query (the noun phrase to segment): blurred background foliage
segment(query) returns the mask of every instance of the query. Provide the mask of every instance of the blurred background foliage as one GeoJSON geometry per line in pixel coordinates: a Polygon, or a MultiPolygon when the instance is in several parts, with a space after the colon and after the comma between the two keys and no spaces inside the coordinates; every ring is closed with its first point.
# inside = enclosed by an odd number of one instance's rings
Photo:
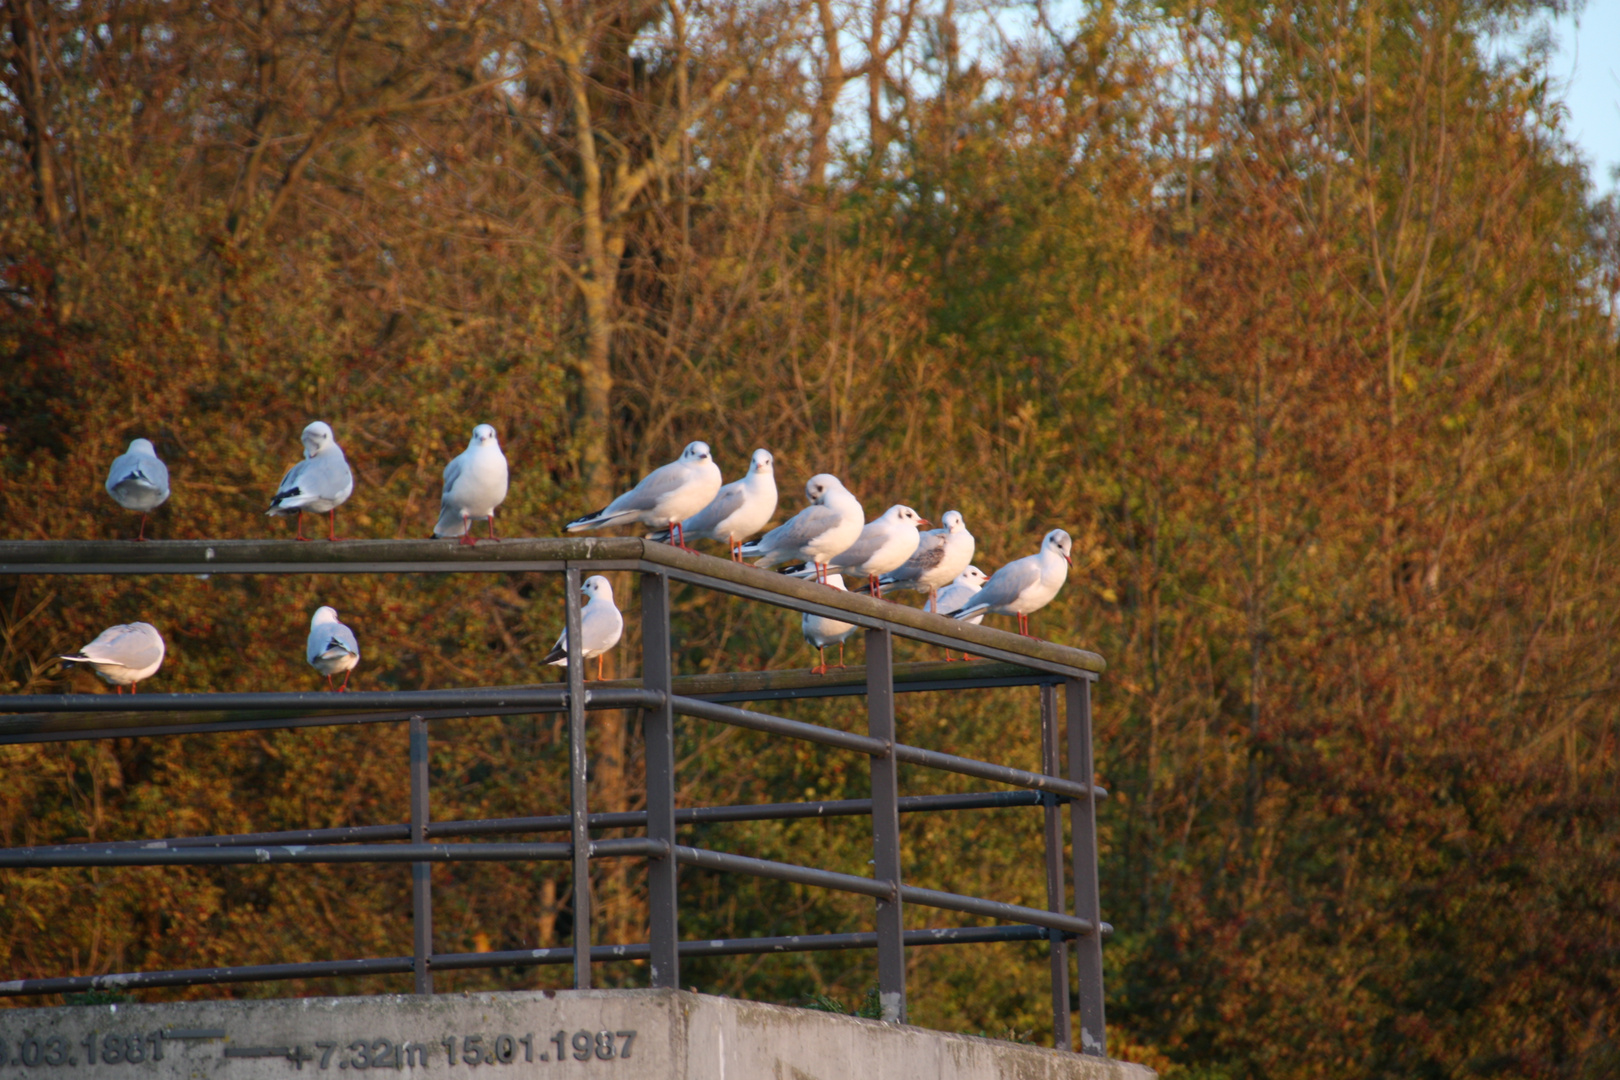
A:
{"type": "MultiPolygon", "coordinates": [[[[495,424],[514,468],[505,531],[544,536],[700,437],[735,477],[756,445],[776,452],[785,514],[813,472],[839,473],[874,514],[893,502],[965,513],[988,571],[1058,525],[1076,536],[1076,572],[1036,629],[1109,658],[1097,705],[1108,951],[1110,1050],[1176,1077],[1605,1077],[1620,1072],[1615,511],[1619,218],[1577,163],[1524,0],[1174,0],[959,7],[954,0],[540,0],[79,0],[9,0],[0,14],[0,519],[8,538],[126,537],[134,524],[100,490],[108,463],[136,435],[154,440],[175,490],[147,530],[160,538],[286,535],[262,510],[309,419],[332,422],[358,477],[338,524],[349,537],[426,536],[444,466],[479,421],[495,424]]],[[[0,692],[97,689],[52,660],[115,620],[157,623],[171,649],[153,690],[312,689],[301,651],[311,609],[331,602],[362,639],[360,686],[403,689],[532,681],[561,621],[560,583],[525,574],[436,577],[0,580],[0,692]]],[[[0,827],[6,845],[390,822],[406,819],[405,732],[342,728],[4,748],[0,827]]],[[[13,872],[0,889],[0,968],[9,978],[409,952],[406,872],[335,868],[13,872]]],[[[559,722],[545,718],[442,722],[434,728],[435,817],[551,813],[566,804],[559,722]]],[[[1049,1040],[1039,946],[911,950],[914,1019],[948,1029],[1049,1040]]],[[[682,803],[859,796],[868,781],[858,761],[695,722],[681,728],[682,803]]],[[[564,943],[571,919],[558,866],[435,868],[440,951],[564,943]]],[[[1036,816],[1004,810],[905,821],[907,875],[918,883],[1040,903],[1036,816]]],[[[685,936],[840,931],[869,925],[866,901],[686,871],[685,936]]],[[[808,665],[791,617],[686,591],[677,598],[680,671],[808,665]]],[[[1032,691],[902,700],[907,741],[1034,767],[1038,744],[1032,691]]],[[[682,981],[703,990],[783,1001],[858,1004],[875,977],[871,956],[814,954],[690,963],[682,981]]],[[[703,844],[863,873],[870,847],[859,821],[694,829],[703,844]]],[[[642,785],[636,717],[593,719],[594,805],[635,808],[642,785]]],[[[609,867],[597,883],[602,941],[641,940],[645,904],[637,874],[609,867]]],[[[150,992],[144,998],[408,989],[383,978],[150,992]]],[[[445,989],[563,985],[555,969],[440,975],[445,989]]],[[[798,703],[789,714],[859,728],[852,704],[798,703]]],[[[951,778],[903,775],[906,791],[950,790],[951,778]]],[[[614,667],[635,674],[635,618],[614,667]]],[[[609,964],[607,981],[640,986],[644,970],[609,964]]]]}

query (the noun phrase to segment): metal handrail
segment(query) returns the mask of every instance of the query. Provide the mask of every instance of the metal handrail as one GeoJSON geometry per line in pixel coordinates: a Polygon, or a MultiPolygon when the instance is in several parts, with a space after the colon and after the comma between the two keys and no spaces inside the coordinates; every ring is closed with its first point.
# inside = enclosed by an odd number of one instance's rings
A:
{"type": "Polygon", "coordinates": [[[2,995],[68,992],[69,988],[160,986],[414,971],[418,993],[432,993],[432,970],[573,962],[575,987],[589,987],[592,963],[631,958],[648,960],[653,986],[677,986],[680,959],[688,956],[843,948],[876,948],[885,1019],[905,1019],[906,946],[973,941],[1047,940],[1051,951],[1054,1026],[1059,1047],[1071,1048],[1068,949],[1073,941],[1079,961],[1081,1049],[1104,1053],[1100,940],[1111,929],[1098,917],[1094,804],[1107,793],[1092,782],[1090,684],[1105,667],[1098,655],[635,539],[534,539],[462,547],[449,541],[293,541],[0,542],[0,574],[178,574],[560,572],[565,575],[566,626],[576,640],[580,627],[579,585],[585,573],[619,570],[641,575],[642,680],[586,684],[582,664],[568,667],[564,684],[343,694],[0,695],[0,744],[372,722],[410,724],[411,821],[407,824],[154,841],[56,845],[0,851],[0,867],[407,863],[413,868],[413,956],[161,972],[0,981],[2,995]],[[547,713],[567,714],[571,806],[568,815],[431,824],[428,811],[428,725],[429,719],[547,713]],[[864,754],[872,765],[872,798],[824,803],[675,809],[673,719],[679,714],[864,754]],[[867,631],[867,666],[826,679],[779,672],[675,677],[671,665],[671,581],[856,624],[867,631]],[[898,813],[1018,805],[1043,807],[1048,901],[1045,910],[911,885],[902,880],[898,813]],[[573,877],[574,940],[572,946],[491,954],[437,954],[432,949],[431,862],[568,861],[573,877]],[[869,896],[877,902],[877,929],[872,933],[695,942],[679,941],[675,890],[677,864],[869,896]],[[1041,701],[1042,759],[1038,773],[904,744],[895,738],[894,693],[956,686],[1037,686],[1041,701]],[[677,843],[676,827],[708,821],[776,820],[833,814],[870,816],[873,826],[872,878],[677,843]],[[591,814],[586,799],[585,721],[588,709],[633,708],[643,711],[647,774],[646,811],[591,814]],[[590,945],[589,862],[608,857],[643,858],[649,878],[649,939],[645,944],[590,945]],[[737,703],[825,695],[865,695],[869,730],[861,734],[736,707],[737,703]],[[901,797],[896,769],[900,762],[1020,787],[1025,791],[901,797]],[[976,665],[894,664],[894,636],[960,649],[995,662],[976,665]],[[959,911],[1016,925],[904,930],[903,904],[959,911]],[[567,841],[444,843],[443,836],[566,831],[567,841]],[[1068,912],[1061,817],[1064,804],[1072,817],[1075,910],[1068,912]],[[644,828],[644,836],[592,839],[591,829],[644,828]],[[1066,726],[1058,720],[1058,687],[1063,689],[1066,726]],[[1059,768],[1065,741],[1070,749],[1066,778],[1059,768]]]}

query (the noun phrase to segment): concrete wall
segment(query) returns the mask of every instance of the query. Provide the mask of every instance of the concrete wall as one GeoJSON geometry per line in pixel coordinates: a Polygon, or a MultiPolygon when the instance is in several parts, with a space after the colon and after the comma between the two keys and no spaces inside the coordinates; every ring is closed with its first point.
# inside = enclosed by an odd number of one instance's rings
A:
{"type": "Polygon", "coordinates": [[[1148,1080],[1156,1075],[1142,1066],[817,1012],[676,991],[612,990],[261,1000],[0,1010],[0,1080],[47,1080],[52,1076],[123,1080],[339,1080],[378,1070],[425,1080],[605,1080],[634,1077],[655,1080],[1148,1080]]]}

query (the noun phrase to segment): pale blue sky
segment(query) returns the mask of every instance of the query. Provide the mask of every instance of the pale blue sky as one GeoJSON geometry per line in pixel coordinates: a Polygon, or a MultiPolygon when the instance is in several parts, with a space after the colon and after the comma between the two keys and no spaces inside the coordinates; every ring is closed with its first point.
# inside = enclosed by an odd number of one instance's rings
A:
{"type": "Polygon", "coordinates": [[[1592,167],[1593,184],[1600,193],[1617,190],[1614,171],[1620,164],[1620,0],[1589,0],[1579,14],[1558,19],[1554,31],[1560,49],[1550,62],[1551,74],[1565,84],[1565,96],[1569,109],[1569,131],[1592,167]]]}

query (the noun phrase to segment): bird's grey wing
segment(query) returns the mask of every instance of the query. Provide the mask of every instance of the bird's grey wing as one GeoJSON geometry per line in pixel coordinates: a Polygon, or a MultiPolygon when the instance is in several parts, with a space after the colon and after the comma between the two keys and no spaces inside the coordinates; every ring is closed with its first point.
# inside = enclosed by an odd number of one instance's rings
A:
{"type": "Polygon", "coordinates": [[[925,572],[936,567],[944,560],[946,552],[946,543],[944,533],[937,531],[929,531],[920,535],[918,548],[908,560],[892,574],[895,581],[911,580],[919,577],[925,572]]]}
{"type": "Polygon", "coordinates": [[[276,495],[280,496],[291,488],[297,486],[307,459],[296,462],[286,471],[276,488],[276,495]]]}
{"type": "Polygon", "coordinates": [[[129,625],[111,628],[86,647],[83,654],[92,659],[110,662],[134,669],[140,669],[158,661],[163,655],[162,639],[154,632],[140,626],[129,625]]]}
{"type": "Polygon", "coordinates": [[[1000,569],[989,579],[981,590],[965,604],[964,608],[1001,606],[1012,602],[1024,591],[1037,583],[1041,577],[1038,557],[1028,556],[1008,564],[1000,569]]]}
{"type": "Polygon", "coordinates": [[[633,488],[612,501],[601,514],[605,517],[620,513],[652,510],[662,499],[691,481],[691,472],[683,462],[677,461],[655,469],[633,488]]]}
{"type": "Polygon", "coordinates": [[[723,487],[706,507],[684,523],[684,530],[690,534],[712,529],[743,506],[747,498],[747,493],[740,481],[723,487]]]}
{"type": "Polygon", "coordinates": [[[448,497],[453,489],[463,470],[462,456],[458,455],[447,464],[443,472],[443,491],[444,497],[448,497]]]}
{"type": "Polygon", "coordinates": [[[333,629],[330,640],[335,643],[339,644],[349,652],[358,657],[360,652],[356,636],[351,629],[346,625],[339,623],[333,629]]]}
{"type": "Polygon", "coordinates": [[[772,530],[758,542],[760,550],[771,550],[800,547],[839,524],[843,519],[843,515],[833,507],[818,504],[807,507],[782,525],[772,530]]]}

